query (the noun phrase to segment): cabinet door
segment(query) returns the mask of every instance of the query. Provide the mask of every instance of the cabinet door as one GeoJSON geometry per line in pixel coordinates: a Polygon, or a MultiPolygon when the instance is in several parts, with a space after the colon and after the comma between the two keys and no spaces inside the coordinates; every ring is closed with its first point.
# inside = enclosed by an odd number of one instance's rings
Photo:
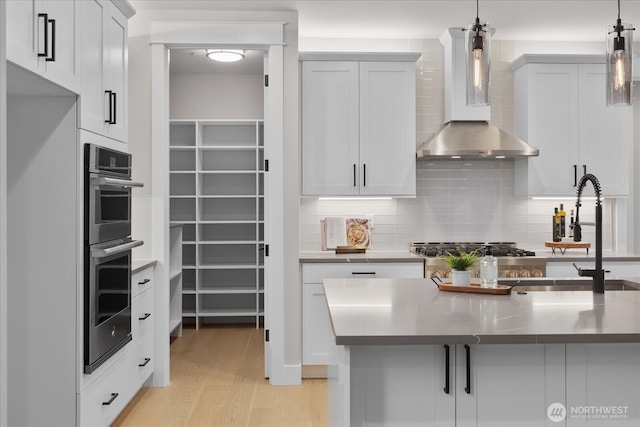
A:
{"type": "Polygon", "coordinates": [[[579,116],[578,93],[578,66],[574,64],[529,64],[516,75],[517,85],[527,86],[516,88],[516,105],[523,105],[517,112],[516,125],[516,135],[540,150],[539,157],[516,160],[516,196],[564,196],[575,194],[575,181],[582,175],[573,169],[578,157],[578,120],[579,116]]]}
{"type": "MultiPolygon", "coordinates": [[[[350,426],[430,426],[447,427],[457,425],[455,420],[456,400],[453,390],[454,370],[450,368],[450,392],[445,394],[446,378],[445,348],[439,345],[415,346],[350,346],[350,426]]],[[[453,345],[450,349],[450,358],[453,358],[453,345]]]]}
{"type": "Polygon", "coordinates": [[[127,126],[128,114],[127,110],[128,100],[126,91],[127,87],[127,40],[128,34],[127,30],[128,24],[127,19],[109,2],[110,12],[104,25],[104,83],[103,87],[105,99],[105,108],[112,108],[112,112],[106,111],[105,117],[114,119],[105,130],[104,135],[127,143],[127,126]],[[112,91],[112,99],[106,99],[110,96],[106,91],[112,91]]]}
{"type": "Polygon", "coordinates": [[[467,380],[467,350],[463,344],[456,347],[456,406],[457,426],[499,427],[522,426],[537,427],[547,425],[557,425],[547,418],[547,407],[554,402],[564,403],[564,345],[519,344],[515,345],[473,345],[469,347],[470,367],[470,376],[467,380]]]}
{"type": "MultiPolygon", "coordinates": [[[[580,148],[579,153],[579,168],[578,177],[582,176],[585,172],[593,174],[599,179],[606,196],[629,195],[629,173],[632,159],[630,145],[633,138],[633,107],[606,107],[606,76],[604,64],[580,64],[579,83],[580,90],[579,95],[580,114],[579,131],[580,148]]],[[[593,194],[591,190],[587,190],[589,194],[593,194]]]]}
{"type": "Polygon", "coordinates": [[[126,97],[124,91],[126,79],[126,49],[127,21],[110,1],[88,0],[81,2],[82,8],[81,30],[82,38],[82,72],[83,78],[80,105],[80,127],[102,135],[126,142],[127,138],[126,127],[127,114],[126,109],[126,97]]]}
{"type": "Polygon", "coordinates": [[[306,61],[302,63],[302,195],[319,195],[346,196],[358,194],[360,185],[358,172],[359,166],[358,152],[359,136],[358,62],[306,61]]]}
{"type": "Polygon", "coordinates": [[[76,34],[76,26],[78,22],[78,3],[74,1],[49,1],[9,0],[7,4],[7,36],[8,40],[7,59],[26,69],[38,74],[59,85],[74,92],[79,92],[80,88],[79,67],[80,63],[78,51],[79,39],[76,34]],[[38,56],[46,53],[46,56],[38,56]]]}
{"type": "Polygon", "coordinates": [[[416,138],[415,125],[415,62],[360,62],[360,195],[378,195],[415,196],[416,188],[415,159],[416,138]]]}
{"type": "Polygon", "coordinates": [[[327,305],[322,284],[318,283],[309,283],[303,285],[302,306],[303,317],[302,322],[303,336],[302,365],[328,365],[333,363],[333,355],[332,351],[333,341],[333,334],[327,305]]]}
{"type": "MultiPolygon", "coordinates": [[[[607,427],[612,426],[628,427],[640,425],[640,343],[599,343],[597,344],[567,344],[566,357],[567,370],[566,375],[567,387],[566,392],[567,426],[607,427]]],[[[581,322],[590,322],[596,329],[598,319],[589,316],[588,310],[581,318],[581,322]]]]}

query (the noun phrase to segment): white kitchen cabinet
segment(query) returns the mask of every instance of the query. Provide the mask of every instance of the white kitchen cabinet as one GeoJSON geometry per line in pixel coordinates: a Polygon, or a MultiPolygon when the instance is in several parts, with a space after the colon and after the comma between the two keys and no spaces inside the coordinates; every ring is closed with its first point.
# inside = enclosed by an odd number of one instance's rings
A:
{"type": "Polygon", "coordinates": [[[494,345],[456,345],[456,385],[455,389],[456,401],[455,425],[459,427],[505,427],[514,425],[535,427],[543,426],[548,422],[547,409],[550,404],[564,401],[565,377],[564,344],[498,344],[494,345]],[[467,368],[467,357],[469,361],[467,368]]]}
{"type": "MultiPolygon", "coordinates": [[[[172,120],[170,128],[170,224],[182,226],[182,318],[194,319],[197,329],[203,320],[227,322],[252,321],[258,327],[264,314],[265,264],[264,259],[269,253],[264,237],[265,175],[268,169],[264,148],[264,124],[262,120],[172,120]]],[[[170,273],[175,280],[179,265],[174,265],[170,273]]]]}
{"type": "Polygon", "coordinates": [[[332,278],[420,278],[424,277],[424,265],[420,262],[371,262],[367,263],[301,263],[302,291],[302,365],[328,365],[333,363],[333,334],[326,301],[324,295],[322,280],[332,278]]]}
{"type": "Polygon", "coordinates": [[[132,318],[132,341],[128,344],[92,374],[83,374],[78,398],[79,412],[80,419],[77,425],[84,426],[109,426],[137,393],[143,385],[149,382],[155,366],[154,346],[155,334],[155,318],[153,276],[153,266],[148,266],[132,274],[132,304],[131,308],[132,318]]]}
{"type": "Polygon", "coordinates": [[[79,31],[82,36],[81,50],[82,54],[82,95],[80,99],[80,127],[84,129],[127,143],[128,98],[127,89],[127,70],[128,62],[127,55],[128,17],[109,0],[84,0],[80,2],[81,16],[79,31]]]}
{"type": "MultiPolygon", "coordinates": [[[[516,160],[516,196],[575,196],[578,181],[587,172],[599,178],[604,196],[628,196],[629,192],[633,128],[632,107],[607,107],[605,95],[605,73],[604,56],[580,55],[524,55],[512,63],[515,75],[515,134],[540,150],[540,156],[533,158],[516,160]]],[[[593,189],[586,189],[584,194],[592,194],[593,189]]]]}
{"type": "MultiPolygon", "coordinates": [[[[624,427],[638,426],[640,421],[640,409],[638,405],[640,398],[640,343],[617,343],[613,344],[592,343],[590,344],[566,344],[566,394],[567,426],[609,427],[614,425],[624,427]]],[[[588,316],[588,310],[579,321],[590,322],[597,328],[597,319],[588,316]]]]}
{"type": "Polygon", "coordinates": [[[76,30],[80,20],[79,8],[82,1],[8,0],[6,5],[7,21],[7,60],[25,69],[41,76],[75,93],[79,93],[81,84],[80,63],[80,38],[76,30]]]}
{"type": "Polygon", "coordinates": [[[302,64],[302,195],[307,196],[415,196],[415,63],[419,54],[381,55],[362,55],[315,54],[301,54],[302,64]]]}
{"type": "Polygon", "coordinates": [[[329,368],[329,421],[331,425],[385,425],[457,427],[495,427],[556,425],[547,418],[547,409],[550,404],[565,401],[565,344],[514,344],[450,345],[352,346],[336,348],[336,364],[329,368]]]}

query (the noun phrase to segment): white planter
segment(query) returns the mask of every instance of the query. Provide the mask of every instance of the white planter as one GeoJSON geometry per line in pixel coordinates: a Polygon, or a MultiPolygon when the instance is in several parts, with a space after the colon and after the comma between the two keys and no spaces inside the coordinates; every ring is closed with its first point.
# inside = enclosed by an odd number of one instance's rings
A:
{"type": "Polygon", "coordinates": [[[471,282],[471,272],[469,271],[461,271],[453,270],[452,273],[452,284],[455,286],[469,286],[471,282]]]}

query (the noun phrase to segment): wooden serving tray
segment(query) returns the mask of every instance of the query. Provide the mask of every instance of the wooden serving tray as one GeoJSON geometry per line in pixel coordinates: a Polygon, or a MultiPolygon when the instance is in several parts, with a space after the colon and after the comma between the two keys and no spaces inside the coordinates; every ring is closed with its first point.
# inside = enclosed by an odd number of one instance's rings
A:
{"type": "Polygon", "coordinates": [[[444,291],[458,292],[469,293],[488,294],[495,295],[506,295],[510,294],[511,290],[511,286],[501,285],[499,283],[497,288],[484,288],[477,284],[473,283],[468,286],[455,286],[449,282],[445,282],[438,285],[439,290],[444,291]]]}
{"type": "Polygon", "coordinates": [[[588,254],[591,243],[589,242],[562,242],[546,241],[544,246],[552,248],[552,253],[555,253],[555,249],[559,249],[562,255],[566,250],[570,248],[575,249],[586,249],[588,254]]]}

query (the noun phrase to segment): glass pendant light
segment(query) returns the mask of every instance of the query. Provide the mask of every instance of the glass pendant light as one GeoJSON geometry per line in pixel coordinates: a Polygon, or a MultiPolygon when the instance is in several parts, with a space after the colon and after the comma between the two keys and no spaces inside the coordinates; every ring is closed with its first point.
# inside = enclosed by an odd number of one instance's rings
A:
{"type": "Polygon", "coordinates": [[[470,106],[490,106],[490,26],[486,23],[480,23],[479,17],[479,0],[477,0],[477,16],[474,24],[470,24],[466,27],[465,40],[466,45],[467,105],[470,106]]]}
{"type": "Polygon", "coordinates": [[[607,80],[606,97],[607,106],[625,106],[632,105],[632,37],[634,29],[632,24],[622,24],[620,17],[620,0],[618,0],[618,16],[616,24],[607,27],[606,80],[607,80]]]}

